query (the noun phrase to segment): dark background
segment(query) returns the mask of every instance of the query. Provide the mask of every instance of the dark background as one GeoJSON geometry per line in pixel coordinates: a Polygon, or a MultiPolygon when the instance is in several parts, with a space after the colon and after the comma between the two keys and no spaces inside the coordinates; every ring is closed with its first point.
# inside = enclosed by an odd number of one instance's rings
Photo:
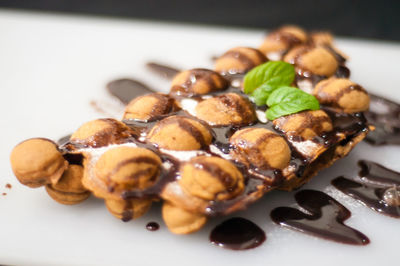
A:
{"type": "Polygon", "coordinates": [[[140,1],[136,0],[131,1],[123,0],[34,0],[0,0],[0,7],[5,7],[68,13],[98,15],[130,18],[151,19],[162,21],[168,21],[215,25],[221,25],[269,29],[288,23],[301,25],[307,29],[328,29],[337,35],[392,40],[400,41],[400,0],[327,0],[304,0],[300,1],[290,0],[265,1],[257,0],[248,1],[244,0],[144,0],[140,1]]]}

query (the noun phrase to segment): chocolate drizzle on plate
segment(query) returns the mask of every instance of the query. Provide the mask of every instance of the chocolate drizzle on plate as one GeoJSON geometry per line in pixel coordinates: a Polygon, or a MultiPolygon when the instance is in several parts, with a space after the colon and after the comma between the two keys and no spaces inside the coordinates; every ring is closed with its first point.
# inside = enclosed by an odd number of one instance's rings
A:
{"type": "Polygon", "coordinates": [[[265,233],[262,229],[252,222],[246,219],[238,217],[236,217],[227,220],[215,227],[212,231],[209,238],[212,244],[216,245],[223,248],[234,250],[242,250],[251,249],[260,246],[266,239],[265,233]]]}
{"type": "Polygon", "coordinates": [[[162,76],[167,79],[171,79],[177,74],[181,71],[180,70],[174,67],[168,66],[163,64],[152,62],[148,62],[146,65],[149,69],[162,76]]]}
{"type": "Polygon", "coordinates": [[[343,193],[356,199],[373,210],[385,215],[386,215],[396,218],[400,218],[400,173],[393,171],[373,162],[363,160],[358,162],[361,169],[359,173],[360,181],[355,181],[341,176],[333,180],[332,181],[332,185],[343,193]]]}
{"type": "Polygon", "coordinates": [[[160,227],[158,223],[154,222],[149,222],[148,224],[147,222],[146,228],[147,230],[152,231],[157,231],[159,228],[160,227]]]}
{"type": "Polygon", "coordinates": [[[375,163],[371,161],[364,160],[360,160],[358,163],[361,169],[359,175],[363,182],[369,183],[378,186],[387,187],[391,187],[395,186],[400,187],[400,173],[387,168],[379,164],[375,163]]]}
{"type": "Polygon", "coordinates": [[[114,96],[118,98],[123,104],[127,104],[133,99],[141,95],[147,94],[149,93],[156,92],[153,90],[148,86],[139,81],[131,79],[119,79],[110,82],[107,84],[107,88],[109,92],[110,93],[114,96]]]}
{"type": "Polygon", "coordinates": [[[376,129],[368,134],[366,138],[366,141],[374,145],[394,144],[399,145],[400,143],[400,105],[394,102],[382,97],[370,93],[370,109],[365,114],[367,121],[376,127],[376,129]]]}
{"type": "Polygon", "coordinates": [[[303,208],[306,212],[301,211],[295,208],[287,207],[278,207],[271,211],[271,217],[274,222],[282,226],[318,237],[346,244],[359,245],[365,245],[370,242],[367,236],[356,230],[344,224],[344,221],[348,219],[351,215],[350,211],[337,201],[328,195],[322,192],[313,190],[301,190],[295,194],[296,201],[301,208],[303,208]]]}

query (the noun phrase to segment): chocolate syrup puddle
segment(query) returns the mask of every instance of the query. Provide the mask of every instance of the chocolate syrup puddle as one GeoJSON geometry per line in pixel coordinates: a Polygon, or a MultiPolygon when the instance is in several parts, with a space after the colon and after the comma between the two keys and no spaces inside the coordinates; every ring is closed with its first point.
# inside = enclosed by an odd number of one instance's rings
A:
{"type": "Polygon", "coordinates": [[[376,127],[376,129],[368,134],[366,138],[366,141],[373,145],[377,145],[392,144],[400,145],[400,105],[394,102],[382,97],[373,94],[369,94],[370,96],[370,110],[364,113],[369,123],[376,127]]]}
{"type": "Polygon", "coordinates": [[[222,223],[214,228],[211,233],[209,238],[211,243],[220,247],[233,250],[245,250],[255,248],[261,245],[266,239],[265,233],[262,229],[252,222],[246,219],[237,217],[226,220],[222,223]]]}
{"type": "Polygon", "coordinates": [[[386,215],[396,218],[400,218],[400,173],[393,171],[373,162],[361,160],[363,161],[359,161],[360,170],[359,175],[361,179],[360,181],[355,181],[341,176],[333,180],[332,181],[332,185],[343,193],[356,199],[360,202],[373,210],[385,215],[386,215]]]}
{"type": "Polygon", "coordinates": [[[119,79],[110,82],[107,84],[107,88],[110,94],[111,94],[119,99],[123,104],[127,104],[133,99],[139,96],[146,94],[156,92],[143,83],[139,81],[131,79],[119,79]]]}
{"type": "Polygon", "coordinates": [[[342,223],[351,216],[350,211],[337,201],[328,195],[322,192],[313,190],[303,190],[296,193],[295,196],[296,201],[300,207],[304,208],[309,214],[306,213],[294,208],[288,207],[278,207],[271,211],[271,217],[274,222],[282,226],[318,237],[346,244],[359,245],[365,245],[370,243],[368,237],[356,230],[342,223]]]}
{"type": "Polygon", "coordinates": [[[373,210],[380,213],[397,218],[400,218],[400,206],[390,206],[384,198],[384,196],[393,198],[395,197],[394,201],[400,202],[400,192],[399,188],[391,188],[385,189],[372,187],[346,178],[342,176],[332,179],[332,185],[339,190],[344,193],[356,199],[373,210]]]}
{"type": "Polygon", "coordinates": [[[387,187],[391,187],[395,186],[400,187],[400,173],[387,168],[379,164],[375,163],[371,161],[363,160],[359,160],[358,164],[360,168],[359,176],[360,176],[363,182],[369,183],[378,186],[387,187]]]}
{"type": "Polygon", "coordinates": [[[179,73],[181,71],[177,68],[173,67],[158,63],[154,62],[150,62],[146,63],[146,65],[148,68],[158,74],[167,79],[172,79],[175,75],[179,73]]]}
{"type": "Polygon", "coordinates": [[[150,231],[157,231],[159,228],[160,227],[158,223],[154,222],[150,222],[146,225],[146,229],[150,231]]]}

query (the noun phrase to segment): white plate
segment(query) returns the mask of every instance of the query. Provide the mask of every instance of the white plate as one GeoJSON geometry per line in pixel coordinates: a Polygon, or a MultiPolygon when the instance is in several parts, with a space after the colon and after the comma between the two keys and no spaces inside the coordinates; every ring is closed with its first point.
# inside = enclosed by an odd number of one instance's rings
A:
{"type": "MultiPolygon", "coordinates": [[[[75,130],[81,123],[103,116],[92,108],[89,101],[94,100],[112,110],[119,109],[118,105],[109,98],[104,88],[105,83],[117,77],[137,77],[161,91],[168,91],[168,82],[150,73],[144,66],[146,61],[155,60],[184,68],[201,67],[212,67],[210,57],[238,45],[258,46],[262,39],[264,32],[119,20],[86,18],[0,11],[0,112],[1,116],[0,155],[0,264],[56,265],[126,265],[310,265],[335,265],[355,263],[359,265],[398,265],[399,220],[380,215],[335,191],[329,184],[331,179],[342,174],[351,175],[357,172],[356,161],[361,158],[370,159],[399,170],[400,147],[390,146],[376,148],[362,143],[349,156],[318,175],[305,187],[327,191],[352,211],[352,217],[346,222],[366,234],[371,240],[371,245],[360,247],[338,244],[281,228],[270,221],[269,214],[272,208],[293,203],[293,193],[271,192],[247,210],[234,215],[248,217],[267,232],[267,241],[260,247],[252,250],[236,252],[216,247],[208,242],[209,231],[225,218],[212,219],[204,229],[194,235],[178,236],[169,233],[162,221],[159,206],[154,206],[150,212],[140,219],[125,224],[110,215],[101,201],[93,198],[77,206],[64,206],[56,203],[49,198],[43,188],[30,189],[19,184],[12,173],[9,164],[9,153],[14,145],[27,138],[39,136],[56,139],[75,130]],[[160,223],[161,229],[155,232],[146,231],[145,226],[150,220],[160,223]],[[5,188],[6,183],[12,184],[12,190],[5,188]]],[[[337,43],[340,48],[352,58],[349,63],[353,80],[362,84],[369,90],[400,101],[399,84],[400,45],[373,41],[341,39],[337,43]]]]}

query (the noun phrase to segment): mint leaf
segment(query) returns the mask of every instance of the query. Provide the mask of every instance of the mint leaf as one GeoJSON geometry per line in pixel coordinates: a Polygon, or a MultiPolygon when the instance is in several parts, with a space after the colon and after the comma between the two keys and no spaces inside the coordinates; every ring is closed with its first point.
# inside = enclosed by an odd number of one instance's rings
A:
{"type": "Polygon", "coordinates": [[[266,115],[269,120],[273,120],[279,117],[299,112],[305,110],[315,110],[319,109],[319,102],[315,97],[297,88],[289,87],[295,79],[295,69],[291,64],[281,61],[269,61],[267,63],[257,66],[245,75],[243,84],[244,92],[251,95],[257,105],[263,105],[267,104],[270,108],[266,111],[266,115]]]}
{"type": "Polygon", "coordinates": [[[317,110],[320,108],[318,100],[314,96],[303,91],[297,88],[291,87],[281,87],[273,91],[270,95],[267,101],[267,105],[269,106],[268,110],[266,111],[266,115],[269,120],[273,120],[279,117],[299,112],[305,110],[317,110]]]}
{"type": "Polygon", "coordinates": [[[267,82],[268,86],[268,91],[272,91],[282,86],[287,86],[291,84],[294,80],[295,76],[295,72],[294,68],[291,64],[281,61],[270,61],[254,68],[249,72],[245,76],[243,85],[245,94],[250,94],[254,92],[258,88],[267,82]]]}
{"type": "Polygon", "coordinates": [[[265,105],[270,94],[272,93],[273,89],[266,83],[262,85],[255,90],[253,92],[251,95],[253,99],[257,106],[260,106],[265,105]]]}

